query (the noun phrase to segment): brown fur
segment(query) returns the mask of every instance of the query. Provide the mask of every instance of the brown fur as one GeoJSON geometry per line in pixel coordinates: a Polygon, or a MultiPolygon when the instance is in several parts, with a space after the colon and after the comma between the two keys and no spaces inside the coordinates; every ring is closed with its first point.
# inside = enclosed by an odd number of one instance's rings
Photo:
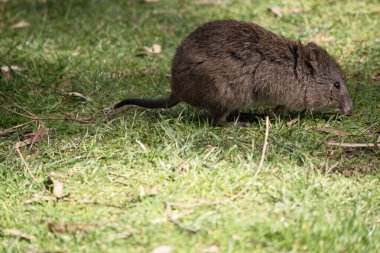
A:
{"type": "Polygon", "coordinates": [[[165,108],[173,106],[182,101],[195,107],[207,110],[213,118],[216,124],[222,125],[227,124],[226,117],[231,112],[254,106],[268,105],[296,109],[306,109],[312,111],[320,111],[331,110],[346,114],[352,111],[352,102],[347,90],[344,79],[344,74],[337,62],[322,48],[313,43],[304,45],[299,41],[293,41],[268,31],[256,24],[229,20],[209,22],[203,25],[190,34],[181,44],[178,48],[172,63],[172,80],[171,85],[172,91],[169,99],[157,100],[145,100],[127,99],[118,103],[115,108],[128,104],[137,104],[143,107],[145,102],[149,108],[165,108]],[[341,85],[338,89],[333,84],[337,82],[341,85]]]}

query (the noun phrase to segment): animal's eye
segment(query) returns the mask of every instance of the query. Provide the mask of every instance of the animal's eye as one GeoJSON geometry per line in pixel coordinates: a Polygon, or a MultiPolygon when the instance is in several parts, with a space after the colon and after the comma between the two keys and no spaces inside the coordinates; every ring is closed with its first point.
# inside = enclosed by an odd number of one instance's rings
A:
{"type": "Polygon", "coordinates": [[[334,85],[335,88],[340,89],[341,86],[339,82],[335,82],[334,85]]]}

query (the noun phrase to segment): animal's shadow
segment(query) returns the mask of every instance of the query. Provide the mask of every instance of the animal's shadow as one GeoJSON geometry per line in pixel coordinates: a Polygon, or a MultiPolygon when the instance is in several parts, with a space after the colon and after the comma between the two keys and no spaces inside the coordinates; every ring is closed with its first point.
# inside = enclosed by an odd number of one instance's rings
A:
{"type": "MultiPolygon", "coordinates": [[[[277,112],[273,110],[263,110],[259,111],[251,111],[239,112],[237,111],[230,114],[227,118],[228,121],[232,122],[236,121],[247,122],[252,124],[256,124],[264,120],[268,115],[271,121],[277,118],[279,118],[285,122],[286,122],[298,117],[300,121],[304,119],[318,120],[322,120],[327,122],[333,119],[337,121],[341,121],[341,117],[340,117],[335,113],[307,112],[306,110],[298,111],[287,111],[277,112]]],[[[209,123],[212,124],[212,120],[211,116],[205,113],[196,112],[192,113],[188,111],[188,115],[184,120],[190,123],[191,122],[205,124],[209,123]]],[[[183,113],[186,114],[186,112],[183,113]]]]}

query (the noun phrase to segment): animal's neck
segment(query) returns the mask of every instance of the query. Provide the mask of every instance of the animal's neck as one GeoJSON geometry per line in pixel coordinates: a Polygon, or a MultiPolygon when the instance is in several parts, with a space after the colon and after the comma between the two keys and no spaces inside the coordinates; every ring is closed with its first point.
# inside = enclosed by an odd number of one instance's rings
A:
{"type": "Polygon", "coordinates": [[[293,82],[291,83],[283,83],[284,87],[290,87],[287,91],[288,94],[284,94],[280,97],[281,103],[287,107],[288,108],[298,109],[302,109],[306,108],[307,102],[305,99],[306,97],[306,92],[307,86],[305,82],[301,79],[294,78],[293,82]]]}

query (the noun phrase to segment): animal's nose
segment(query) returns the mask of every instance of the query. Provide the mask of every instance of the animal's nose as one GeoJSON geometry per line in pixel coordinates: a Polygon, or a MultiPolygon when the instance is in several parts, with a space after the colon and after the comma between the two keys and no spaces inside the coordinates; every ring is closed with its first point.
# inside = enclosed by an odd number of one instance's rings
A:
{"type": "Polygon", "coordinates": [[[353,104],[351,99],[348,101],[343,105],[342,112],[344,115],[349,114],[352,112],[353,108],[353,104]]]}

